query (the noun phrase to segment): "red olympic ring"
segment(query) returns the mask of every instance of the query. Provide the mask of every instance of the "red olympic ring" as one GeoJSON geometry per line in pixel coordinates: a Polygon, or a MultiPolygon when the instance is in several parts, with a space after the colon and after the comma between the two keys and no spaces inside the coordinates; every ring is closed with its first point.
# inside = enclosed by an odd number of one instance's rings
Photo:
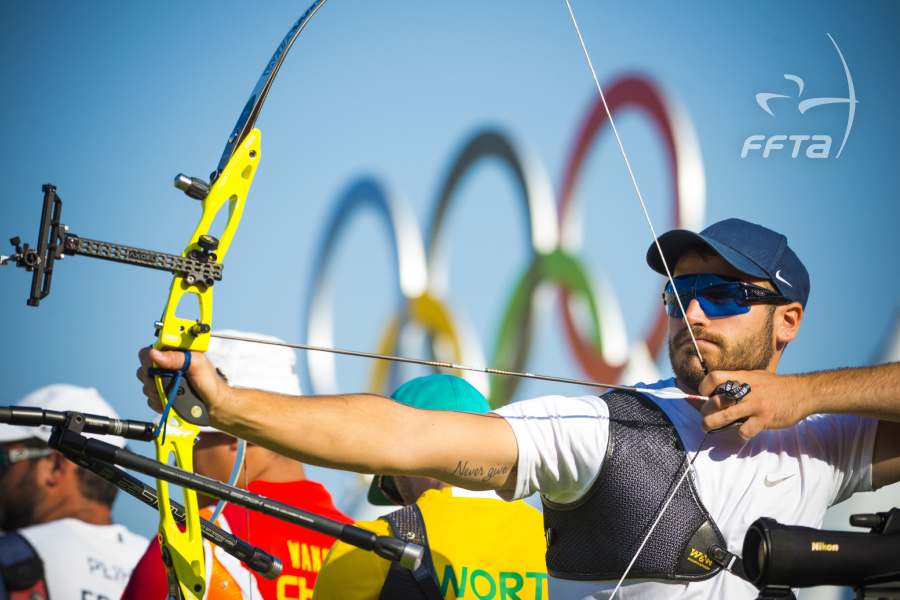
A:
{"type": "MultiPolygon", "coordinates": [[[[702,222],[705,200],[705,187],[699,150],[691,125],[680,108],[647,79],[639,76],[630,76],[616,81],[606,92],[606,98],[611,114],[630,108],[638,109],[652,121],[663,138],[670,168],[670,180],[676,219],[675,227],[697,229],[702,222]]],[[[597,99],[582,126],[569,159],[559,198],[560,245],[565,248],[564,235],[572,229],[566,225],[575,190],[585,161],[598,135],[609,121],[602,100],[597,99]]],[[[569,291],[563,288],[560,299],[560,308],[566,334],[580,366],[590,378],[599,381],[617,381],[627,363],[616,365],[607,363],[599,349],[579,334],[569,307],[569,291]]],[[[667,335],[667,318],[661,307],[656,312],[655,321],[643,338],[644,343],[652,356],[656,359],[667,335]]]]}

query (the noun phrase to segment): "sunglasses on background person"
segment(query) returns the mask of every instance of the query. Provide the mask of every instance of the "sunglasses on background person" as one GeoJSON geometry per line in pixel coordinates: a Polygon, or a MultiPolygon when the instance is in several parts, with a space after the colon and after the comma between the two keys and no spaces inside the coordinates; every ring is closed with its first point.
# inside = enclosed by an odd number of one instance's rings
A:
{"type": "MultiPolygon", "coordinates": [[[[773,304],[780,305],[792,303],[789,299],[774,291],[730,277],[710,274],[693,274],[673,278],[682,303],[686,308],[691,301],[696,298],[706,316],[712,318],[728,317],[748,313],[752,304],[773,304]]],[[[669,317],[682,318],[682,312],[670,281],[662,294],[666,312],[669,317]]]]}
{"type": "Polygon", "coordinates": [[[19,448],[9,449],[4,446],[0,446],[0,478],[5,474],[13,464],[29,459],[50,456],[54,451],[52,448],[19,448]]]}
{"type": "Polygon", "coordinates": [[[379,475],[374,476],[378,479],[378,487],[387,499],[394,504],[400,506],[405,506],[406,504],[396,487],[391,476],[379,475]]]}

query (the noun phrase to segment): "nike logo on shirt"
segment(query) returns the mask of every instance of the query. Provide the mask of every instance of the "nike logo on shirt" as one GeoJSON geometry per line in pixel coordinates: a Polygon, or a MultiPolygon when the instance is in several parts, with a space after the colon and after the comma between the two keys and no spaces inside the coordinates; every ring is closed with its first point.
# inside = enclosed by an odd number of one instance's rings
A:
{"type": "Polygon", "coordinates": [[[773,487],[778,484],[793,476],[793,474],[786,477],[774,481],[770,481],[766,475],[764,482],[764,483],[766,487],[773,487]]]}

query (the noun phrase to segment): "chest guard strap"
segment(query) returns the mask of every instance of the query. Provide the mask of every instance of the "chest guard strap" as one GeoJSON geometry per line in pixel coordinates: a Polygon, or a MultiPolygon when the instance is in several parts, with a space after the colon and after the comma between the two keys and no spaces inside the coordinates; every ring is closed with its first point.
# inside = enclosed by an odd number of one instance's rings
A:
{"type": "MultiPolygon", "coordinates": [[[[584,496],[571,504],[556,504],[542,497],[547,549],[546,560],[549,573],[555,578],[574,580],[618,580],[622,576],[644,537],[686,468],[688,461],[681,439],[669,417],[648,397],[635,392],[612,391],[603,395],[610,414],[608,447],[601,470],[592,486],[584,496]]],[[[630,571],[627,579],[654,579],[692,581],[709,579],[725,569],[743,578],[740,558],[728,552],[724,538],[699,497],[691,476],[680,488],[630,571]]]]}
{"type": "Polygon", "coordinates": [[[399,563],[392,562],[380,595],[378,600],[444,600],[437,583],[437,579],[423,518],[421,512],[415,503],[382,517],[389,522],[397,538],[420,545],[424,548],[424,558],[419,568],[414,571],[401,567],[399,563]]]}
{"type": "Polygon", "coordinates": [[[13,532],[0,537],[0,600],[50,600],[44,575],[43,562],[31,544],[20,534],[13,532]]]}

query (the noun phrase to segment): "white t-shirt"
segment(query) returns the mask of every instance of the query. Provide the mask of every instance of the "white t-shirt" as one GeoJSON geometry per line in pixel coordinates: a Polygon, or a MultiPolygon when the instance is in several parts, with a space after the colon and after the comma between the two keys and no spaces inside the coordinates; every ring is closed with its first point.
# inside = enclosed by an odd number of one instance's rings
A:
{"type": "Polygon", "coordinates": [[[134,567],[145,552],[149,542],[146,538],[131,532],[122,525],[99,526],[71,518],[67,518],[17,530],[34,547],[43,562],[49,596],[54,600],[118,600],[122,595],[134,567]]]}
{"type": "MultiPolygon", "coordinates": [[[[702,501],[725,538],[729,551],[741,555],[745,533],[753,522],[764,515],[785,524],[820,528],[826,508],[860,491],[871,491],[871,465],[878,420],[842,415],[814,415],[783,431],[763,431],[747,442],[740,437],[736,429],[711,435],[692,468],[692,478],[702,501]]],[[[539,492],[553,502],[566,504],[577,500],[591,487],[601,468],[607,448],[609,411],[605,402],[597,396],[574,397],[548,396],[506,405],[495,412],[506,419],[514,431],[519,446],[517,487],[506,499],[520,499],[539,492]]],[[[622,600],[756,598],[759,590],[731,573],[725,572],[702,582],[644,581],[625,582],[617,595],[622,600]]],[[[701,413],[686,401],[651,397],[673,422],[691,459],[704,438],[701,413]]],[[[549,596],[560,600],[609,598],[618,581],[572,581],[549,577],[549,596]]],[[[675,388],[673,379],[637,386],[655,389],[675,388]]]]}

